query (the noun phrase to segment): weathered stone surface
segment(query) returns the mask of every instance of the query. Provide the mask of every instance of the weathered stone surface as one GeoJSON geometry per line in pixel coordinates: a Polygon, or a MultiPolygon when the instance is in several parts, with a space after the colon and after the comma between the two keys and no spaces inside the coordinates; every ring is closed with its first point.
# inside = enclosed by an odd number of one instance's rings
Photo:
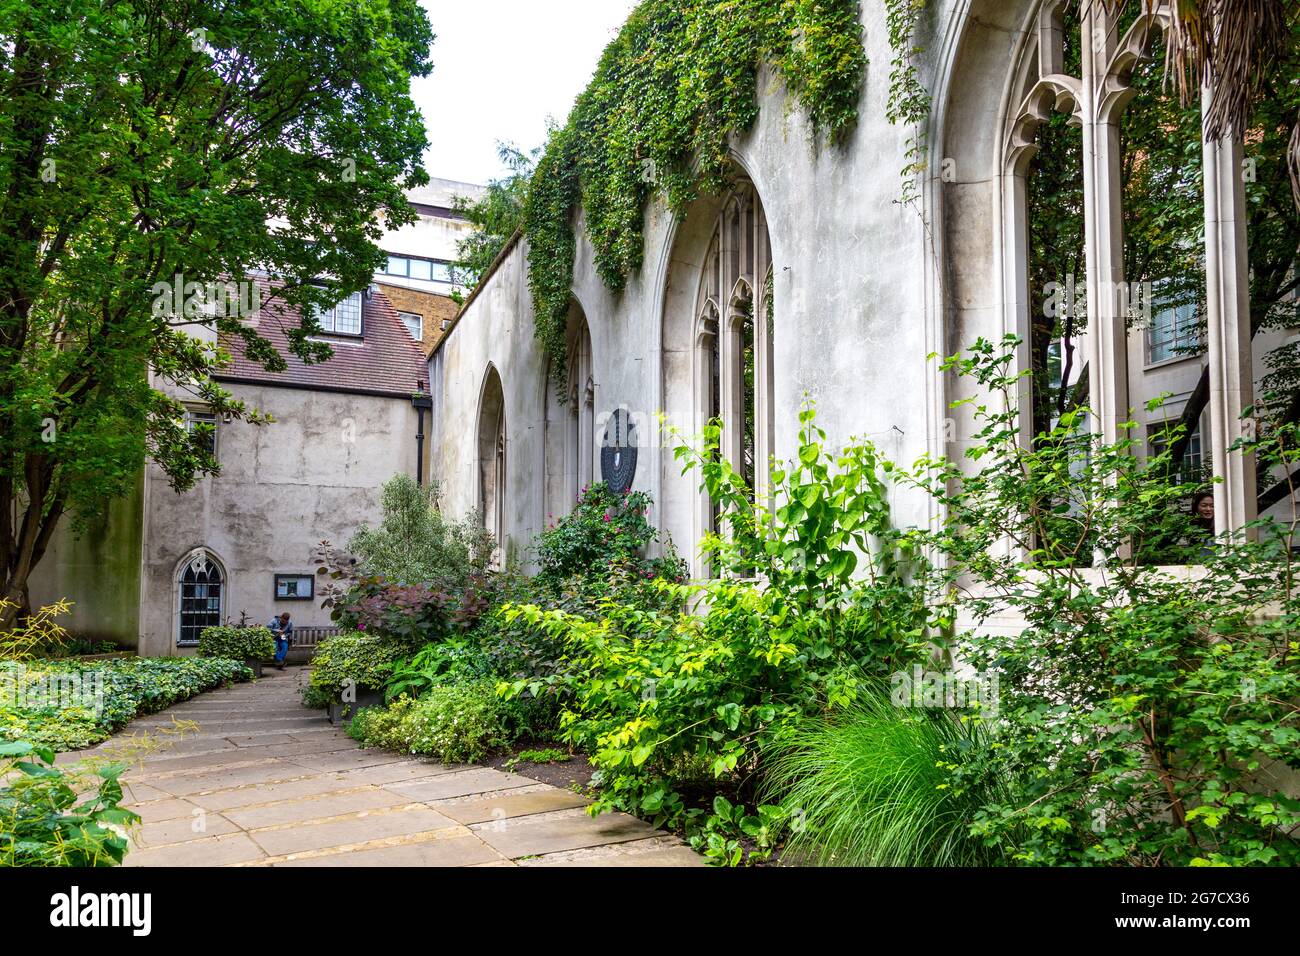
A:
{"type": "Polygon", "coordinates": [[[650,825],[625,814],[612,813],[593,818],[583,810],[566,810],[474,825],[471,829],[477,836],[509,858],[516,859],[585,847],[623,842],[661,835],[650,825]]]}
{"type": "Polygon", "coordinates": [[[557,853],[518,861],[517,865],[532,867],[619,867],[703,867],[708,865],[703,858],[674,839],[655,838],[608,846],[602,846],[557,853]]]}
{"type": "Polygon", "coordinates": [[[376,749],[369,749],[343,753],[330,753],[313,756],[295,756],[289,759],[296,765],[319,772],[338,771],[397,763],[405,759],[400,755],[376,749]]]}
{"type": "Polygon", "coordinates": [[[220,836],[150,849],[135,850],[128,853],[124,861],[126,866],[138,867],[151,866],[224,866],[252,861],[263,858],[265,854],[245,833],[237,832],[220,836]]]}
{"type": "Polygon", "coordinates": [[[234,789],[196,795],[187,798],[190,802],[208,809],[222,811],[237,808],[254,806],[332,793],[336,793],[354,789],[353,785],[343,782],[337,774],[324,774],[281,783],[234,789]]]}
{"type": "Polygon", "coordinates": [[[187,817],[145,824],[132,832],[132,839],[138,846],[148,848],[184,843],[235,832],[239,829],[229,820],[217,814],[195,808],[187,817]]]}
{"type": "Polygon", "coordinates": [[[335,793],[226,811],[226,816],[245,830],[324,819],[365,810],[396,806],[409,802],[400,796],[375,788],[370,788],[343,793],[335,793]]]}
{"type": "Polygon", "coordinates": [[[398,836],[409,836],[457,826],[455,822],[423,805],[399,807],[389,810],[362,813],[333,820],[251,831],[250,835],[269,855],[277,856],[363,843],[398,836]]]}
{"type": "Polygon", "coordinates": [[[350,785],[358,785],[369,784],[379,786],[396,783],[411,782],[466,770],[467,765],[450,765],[421,761],[411,761],[342,771],[337,774],[340,780],[345,780],[350,785]]]}
{"type": "Polygon", "coordinates": [[[168,820],[191,817],[196,809],[200,809],[197,805],[186,800],[174,798],[167,798],[143,803],[132,803],[124,801],[123,806],[141,816],[143,823],[147,824],[160,822],[168,820]]]}
{"type": "Polygon", "coordinates": [[[502,791],[475,797],[438,801],[433,804],[440,812],[463,824],[474,824],[585,806],[590,801],[576,793],[552,787],[524,791],[502,791]]]}
{"type": "Polygon", "coordinates": [[[485,768],[473,768],[418,782],[390,784],[385,788],[414,800],[431,801],[501,790],[515,789],[532,784],[534,782],[517,776],[485,768]]]}
{"type": "Polygon", "coordinates": [[[397,867],[448,867],[469,866],[492,862],[503,862],[499,854],[473,836],[467,834],[446,838],[367,849],[357,849],[342,853],[277,862],[275,866],[295,867],[300,866],[397,867]]]}
{"type": "Polygon", "coordinates": [[[249,766],[238,766],[228,771],[191,774],[180,773],[162,777],[143,775],[142,780],[176,797],[255,784],[275,783],[312,775],[308,769],[281,761],[272,761],[249,766]]]}

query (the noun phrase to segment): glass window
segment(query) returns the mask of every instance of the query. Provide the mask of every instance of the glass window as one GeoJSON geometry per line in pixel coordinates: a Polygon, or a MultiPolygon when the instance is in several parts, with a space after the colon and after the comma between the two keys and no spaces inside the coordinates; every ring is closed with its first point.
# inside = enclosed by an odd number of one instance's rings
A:
{"type": "Polygon", "coordinates": [[[207,426],[203,446],[215,459],[217,451],[217,418],[213,413],[198,411],[187,411],[185,418],[186,430],[193,435],[202,426],[207,426]]]}
{"type": "Polygon", "coordinates": [[[356,292],[319,316],[320,325],[326,333],[346,335],[362,335],[362,301],[361,292],[356,292]]]}
{"type": "Polygon", "coordinates": [[[386,270],[388,274],[399,275],[404,276],[408,274],[408,261],[405,257],[389,256],[386,270]]]}
{"type": "Polygon", "coordinates": [[[422,315],[409,312],[399,311],[397,313],[413,339],[418,342],[422,339],[422,315]]]}
{"type": "Polygon", "coordinates": [[[1157,307],[1152,317],[1147,340],[1147,363],[1152,364],[1169,359],[1186,356],[1196,351],[1200,345],[1196,306],[1192,302],[1171,307],[1157,307]]]}
{"type": "Polygon", "coordinates": [[[453,278],[450,263],[437,262],[439,263],[428,263],[431,267],[431,277],[433,281],[451,283],[453,278]]]}
{"type": "MultiPolygon", "coordinates": [[[[1180,480],[1187,482],[1199,480],[1206,470],[1204,461],[1200,428],[1199,423],[1190,435],[1179,470],[1180,480]]],[[[1170,437],[1168,430],[1171,426],[1161,423],[1148,425],[1148,440],[1149,454],[1153,457],[1159,455],[1169,443],[1170,437]]]]}
{"type": "Polygon", "coordinates": [[[409,274],[411,278],[428,281],[432,278],[432,268],[434,264],[428,260],[420,259],[409,259],[409,274]]]}
{"type": "Polygon", "coordinates": [[[224,581],[220,567],[205,554],[199,554],[184,567],[180,579],[180,600],[178,644],[183,645],[196,645],[203,629],[221,624],[224,581]]]}

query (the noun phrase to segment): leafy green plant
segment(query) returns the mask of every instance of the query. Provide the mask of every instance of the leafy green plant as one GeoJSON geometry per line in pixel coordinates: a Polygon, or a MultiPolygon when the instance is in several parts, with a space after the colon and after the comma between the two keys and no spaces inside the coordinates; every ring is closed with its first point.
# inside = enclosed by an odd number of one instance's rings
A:
{"type": "Polygon", "coordinates": [[[398,474],[384,484],[381,494],[382,517],[377,527],[362,526],[348,543],[348,548],[358,560],[363,574],[382,578],[397,586],[422,585],[455,593],[463,591],[475,580],[484,578],[489,570],[495,545],[490,534],[473,515],[459,520],[449,520],[439,509],[439,488],[436,482],[421,486],[408,474],[398,474]]]}
{"type": "Polygon", "coordinates": [[[0,740],[23,740],[59,751],[82,749],[101,741],[136,717],[153,713],[207,690],[252,678],[252,672],[244,663],[224,658],[121,658],[95,661],[63,659],[28,662],[0,661],[0,740]]]}
{"type": "Polygon", "coordinates": [[[385,686],[385,698],[390,701],[402,696],[419,697],[433,687],[446,683],[460,683],[478,680],[492,675],[491,665],[477,643],[468,637],[427,644],[414,654],[397,662],[385,686]]]}
{"type": "Polygon", "coordinates": [[[471,287],[476,285],[508,242],[522,226],[529,181],[540,153],[540,148],[527,153],[512,144],[497,143],[498,158],[508,171],[504,177],[492,180],[477,198],[458,196],[454,198],[452,208],[471,225],[470,235],[457,241],[456,279],[471,287]]]}
{"type": "Polygon", "coordinates": [[[798,460],[771,472],[776,508],[755,500],[746,482],[717,455],[718,428],[709,426],[703,451],[681,446],[677,456],[700,470],[726,530],[707,543],[723,576],[698,586],[657,579],[649,585],[666,596],[671,612],[604,597],[591,614],[515,603],[502,611],[506,620],[522,620],[565,645],[563,667],[501,683],[507,697],[526,697],[557,691],[565,706],[560,719],[562,739],[592,755],[600,791],[592,812],[615,808],[643,815],[662,826],[711,825],[692,816],[687,797],[700,781],[732,789],[752,780],[765,746],[803,716],[851,702],[865,674],[879,676],[919,658],[940,635],[919,580],[909,580],[911,539],[892,529],[880,462],[870,444],[857,441],[836,455],[827,451],[809,409],[802,419],[798,460]],[[692,601],[706,610],[698,615],[680,610],[692,601]]]}
{"type": "Polygon", "coordinates": [[[332,619],[346,629],[384,635],[410,646],[451,638],[470,628],[491,604],[494,586],[489,567],[494,548],[492,538],[472,517],[456,522],[447,520],[439,511],[437,486],[419,486],[410,476],[398,475],[385,484],[383,492],[384,517],[377,528],[362,527],[349,542],[355,558],[340,554],[327,540],[317,547],[316,562],[330,581],[323,590],[323,606],[330,609],[332,619]]]}
{"type": "Polygon", "coordinates": [[[276,650],[274,636],[266,626],[242,627],[227,625],[204,628],[200,635],[198,652],[202,657],[225,658],[240,661],[260,661],[272,658],[276,650]]]}
{"type": "Polygon", "coordinates": [[[92,769],[89,765],[55,766],[53,749],[23,741],[0,743],[0,866],[85,867],[111,866],[121,863],[129,847],[124,829],[139,822],[140,816],[119,806],[123,794],[118,778],[126,768],[124,764],[103,765],[92,769]]]}
{"type": "Polygon", "coordinates": [[[803,719],[771,747],[765,767],[763,798],[779,804],[789,825],[783,857],[791,862],[843,866],[959,866],[996,864],[1001,858],[969,833],[970,823],[984,806],[1009,792],[1005,785],[990,793],[987,787],[973,790],[953,786],[951,769],[972,753],[987,750],[987,737],[979,714],[896,706],[885,693],[867,688],[851,706],[831,717],[803,719]]]}
{"type": "Polygon", "coordinates": [[[364,708],[350,721],[348,733],[363,743],[417,754],[429,755],[449,763],[472,762],[482,759],[493,749],[509,742],[510,736],[506,710],[495,692],[493,683],[480,681],[476,683],[435,686],[419,699],[401,697],[386,708],[364,708]]]}
{"type": "Polygon", "coordinates": [[[313,661],[310,682],[304,693],[305,702],[310,704],[323,699],[327,703],[338,699],[345,687],[375,690],[384,688],[396,665],[411,653],[411,646],[380,635],[357,632],[344,632],[320,641],[313,661]]]}
{"type": "Polygon", "coordinates": [[[681,581],[685,579],[685,567],[670,546],[662,558],[646,558],[646,550],[658,539],[658,532],[648,518],[652,500],[645,492],[615,493],[602,481],[583,489],[572,511],[539,535],[537,544],[540,585],[559,585],[576,575],[591,580],[606,577],[616,570],[624,574],[648,579],[658,577],[681,581]]]}
{"type": "Polygon", "coordinates": [[[1067,414],[1032,442],[1020,441],[1017,403],[1024,373],[1014,372],[1014,336],[997,346],[984,340],[943,364],[975,385],[979,397],[970,399],[980,428],[967,454],[972,466],[923,459],[916,480],[945,503],[946,522],[928,541],[945,557],[953,587],[975,579],[981,589],[963,600],[977,622],[1010,610],[1025,621],[1022,631],[993,639],[969,635],[958,651],[975,668],[1000,675],[1001,704],[986,747],[952,770],[952,786],[977,791],[990,780],[1014,780],[1014,791],[985,802],[972,817],[973,833],[1013,861],[1032,864],[1294,865],[1300,858],[1300,804],[1274,783],[1274,770],[1300,767],[1300,678],[1291,538],[1296,526],[1258,522],[1252,539],[1207,540],[1186,508],[1195,487],[1179,483],[1159,455],[1147,461],[1134,455],[1133,423],[1123,424],[1119,441],[1107,445],[1085,427],[1086,409],[1067,414]],[[1199,563],[1196,573],[1177,573],[1155,562],[1174,559],[1199,563]]]}
{"type": "MultiPolygon", "coordinates": [[[[15,660],[25,660],[40,656],[55,656],[67,646],[69,639],[67,631],[57,622],[57,618],[71,611],[71,602],[61,600],[41,608],[6,628],[0,628],[0,659],[15,660]]],[[[0,611],[17,612],[19,605],[0,596],[0,611]]]]}
{"type": "MultiPolygon", "coordinates": [[[[428,142],[423,120],[409,93],[411,77],[429,74],[432,30],[423,7],[408,0],[276,0],[256,6],[168,1],[128,5],[74,0],[57,4],[6,4],[0,8],[0,86],[7,90],[0,127],[0,156],[32,156],[33,162],[0,162],[0,222],[20,224],[0,231],[0,260],[6,261],[0,307],[0,515],[0,597],[19,605],[56,529],[66,522],[80,533],[137,483],[146,455],[178,491],[219,470],[203,429],[187,430],[180,395],[200,400],[217,416],[260,424],[271,420],[213,381],[237,340],[251,361],[273,373],[285,370],[288,354],[306,363],[322,363],[333,354],[314,315],[369,285],[386,254],[376,246],[378,219],[393,229],[417,221],[405,190],[429,182],[420,160],[428,142]],[[276,277],[260,328],[284,330],[284,353],[258,330],[253,274],[276,277]],[[219,347],[189,333],[200,322],[220,337],[219,347]],[[240,283],[234,309],[226,289],[240,283]]],[[[0,606],[0,630],[8,629],[27,609],[0,606]]]]}

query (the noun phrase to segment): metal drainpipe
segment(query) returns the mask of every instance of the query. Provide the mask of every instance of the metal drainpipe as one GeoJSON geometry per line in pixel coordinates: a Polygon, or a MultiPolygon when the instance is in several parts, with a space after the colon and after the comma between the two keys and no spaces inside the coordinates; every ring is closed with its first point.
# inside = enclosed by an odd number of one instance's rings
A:
{"type": "Polygon", "coordinates": [[[412,397],[412,404],[417,409],[418,423],[416,436],[417,446],[417,485],[423,485],[423,454],[425,434],[424,429],[425,411],[432,408],[431,396],[424,391],[425,382],[422,378],[417,384],[417,391],[412,397]]]}

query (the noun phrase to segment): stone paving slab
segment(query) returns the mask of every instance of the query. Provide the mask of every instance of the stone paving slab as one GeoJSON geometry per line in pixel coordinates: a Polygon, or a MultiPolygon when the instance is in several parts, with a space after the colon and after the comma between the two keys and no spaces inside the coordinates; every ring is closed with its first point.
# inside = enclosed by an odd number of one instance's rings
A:
{"type": "Polygon", "coordinates": [[[377,788],[365,788],[342,793],[330,793],[314,797],[264,804],[251,808],[225,811],[226,815],[246,830],[318,820],[361,811],[402,805],[411,802],[400,796],[377,788]]]}
{"type": "Polygon", "coordinates": [[[467,769],[465,765],[448,765],[429,762],[418,761],[387,764],[337,772],[338,779],[354,784],[369,784],[379,786],[424,780],[432,777],[455,773],[467,769]]]}
{"type": "Polygon", "coordinates": [[[158,866],[224,866],[256,860],[264,856],[264,851],[242,831],[230,834],[149,849],[136,849],[127,853],[124,865],[135,867],[158,866]]]}
{"type": "Polygon", "coordinates": [[[515,866],[515,859],[532,866],[671,866],[699,864],[700,859],[678,841],[622,813],[592,818],[582,808],[587,799],[526,777],[475,765],[446,765],[416,756],[362,747],[318,713],[300,707],[298,692],[309,671],[292,666],[251,683],[213,691],[133,725],[91,752],[102,757],[127,741],[163,731],[155,750],[134,758],[122,779],[127,807],[141,815],[126,866],[515,866]],[[170,732],[177,719],[195,723],[198,729],[180,738],[170,732]]]}
{"type": "Polygon", "coordinates": [[[664,835],[643,821],[622,813],[606,813],[594,818],[584,810],[564,810],[474,825],[470,829],[482,840],[508,858],[518,859],[587,847],[618,843],[664,835]]]}
{"type": "Polygon", "coordinates": [[[387,789],[412,799],[426,802],[485,793],[495,791],[515,789],[537,783],[527,778],[486,768],[473,768],[444,775],[428,780],[402,784],[389,784],[387,789]]]}
{"type": "Polygon", "coordinates": [[[388,846],[351,848],[345,853],[285,860],[272,863],[276,867],[323,866],[374,867],[460,867],[494,863],[498,865],[509,865],[506,861],[490,847],[467,832],[445,838],[412,843],[397,843],[388,846]]]}
{"type": "Polygon", "coordinates": [[[187,800],[175,798],[165,798],[143,803],[136,804],[134,812],[140,815],[143,823],[147,824],[182,818],[192,818],[196,810],[202,809],[195,804],[187,800]]]}
{"type": "Polygon", "coordinates": [[[278,856],[350,845],[356,845],[397,836],[409,836],[457,826],[454,821],[426,807],[417,804],[312,823],[251,831],[250,835],[269,855],[278,856]]]}
{"type": "Polygon", "coordinates": [[[324,754],[312,756],[294,756],[287,760],[300,767],[319,772],[339,771],[398,763],[405,759],[402,755],[376,749],[367,749],[345,752],[324,754]]]}
{"type": "Polygon", "coordinates": [[[328,774],[303,778],[283,783],[239,788],[196,795],[187,798],[191,802],[206,809],[224,811],[237,808],[263,805],[279,802],[346,791],[355,788],[339,779],[338,775],[328,774]]]}
{"type": "Polygon", "coordinates": [[[471,797],[442,800],[431,803],[438,811],[457,821],[466,825],[585,806],[589,801],[579,794],[544,785],[471,797]]]}
{"type": "Polygon", "coordinates": [[[137,846],[145,848],[178,844],[236,832],[240,829],[231,821],[217,814],[200,811],[200,815],[174,819],[153,823],[147,823],[133,831],[132,840],[137,846]]]}
{"type": "Polygon", "coordinates": [[[615,845],[595,847],[556,853],[518,861],[516,865],[523,867],[553,867],[572,868],[611,867],[621,868],[636,867],[704,867],[708,864],[695,852],[676,841],[654,838],[615,845]]]}

